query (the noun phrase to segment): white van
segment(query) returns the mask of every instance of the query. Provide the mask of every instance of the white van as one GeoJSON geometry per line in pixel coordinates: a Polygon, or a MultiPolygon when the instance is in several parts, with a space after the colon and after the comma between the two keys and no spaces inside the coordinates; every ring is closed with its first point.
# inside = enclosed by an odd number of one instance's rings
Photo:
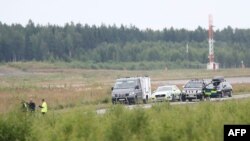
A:
{"type": "Polygon", "coordinates": [[[140,102],[141,100],[143,103],[147,103],[149,101],[147,100],[151,98],[151,84],[150,77],[128,77],[124,78],[121,78],[117,79],[113,87],[112,88],[112,103],[114,104],[118,102],[120,102],[130,104],[135,104],[140,102]]]}

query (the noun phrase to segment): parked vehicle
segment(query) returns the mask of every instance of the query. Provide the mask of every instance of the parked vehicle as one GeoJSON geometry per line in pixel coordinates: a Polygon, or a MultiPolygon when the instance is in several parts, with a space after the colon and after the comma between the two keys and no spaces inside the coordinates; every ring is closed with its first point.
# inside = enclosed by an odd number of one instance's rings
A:
{"type": "Polygon", "coordinates": [[[212,97],[212,98],[219,97],[221,98],[225,96],[232,97],[232,95],[233,89],[231,84],[224,79],[224,77],[220,76],[218,77],[214,77],[211,82],[211,83],[206,86],[204,90],[204,94],[207,96],[212,97]]]}
{"type": "Polygon", "coordinates": [[[151,97],[151,84],[150,77],[127,77],[125,78],[121,78],[117,79],[114,85],[111,89],[112,89],[112,103],[114,104],[118,102],[121,103],[133,104],[140,103],[141,100],[143,103],[147,103],[149,98],[151,97]]]}
{"type": "Polygon", "coordinates": [[[171,101],[180,100],[181,98],[181,90],[175,85],[163,85],[165,86],[160,86],[156,89],[157,90],[153,92],[152,97],[151,97],[153,102],[160,101],[171,101]]]}
{"type": "Polygon", "coordinates": [[[191,80],[186,83],[183,87],[182,96],[182,101],[186,101],[186,99],[190,101],[194,100],[192,99],[196,99],[203,100],[204,98],[204,89],[206,85],[205,81],[202,79],[193,79],[195,80],[191,80]]]}

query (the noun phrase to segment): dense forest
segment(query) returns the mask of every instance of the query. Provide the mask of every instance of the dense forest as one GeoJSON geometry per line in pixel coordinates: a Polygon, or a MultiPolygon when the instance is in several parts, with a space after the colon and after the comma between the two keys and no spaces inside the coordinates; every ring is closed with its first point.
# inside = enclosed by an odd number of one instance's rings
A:
{"type": "MultiPolygon", "coordinates": [[[[128,26],[120,25],[119,27],[115,25],[104,25],[98,26],[85,24],[85,25],[80,24],[68,23],[63,26],[53,25],[36,25],[30,20],[25,27],[20,24],[8,25],[0,22],[0,62],[25,61],[63,61],[67,62],[76,61],[97,63],[120,62],[164,62],[166,66],[171,66],[171,64],[176,64],[180,65],[180,68],[189,68],[195,65],[204,66],[208,60],[208,36],[207,29],[199,27],[192,31],[184,29],[166,28],[162,30],[150,30],[152,29],[141,30],[134,26],[128,26]]],[[[220,67],[225,68],[240,67],[243,60],[246,67],[250,66],[250,29],[234,29],[229,26],[221,30],[214,31],[214,36],[215,60],[220,63],[220,67]]]]}

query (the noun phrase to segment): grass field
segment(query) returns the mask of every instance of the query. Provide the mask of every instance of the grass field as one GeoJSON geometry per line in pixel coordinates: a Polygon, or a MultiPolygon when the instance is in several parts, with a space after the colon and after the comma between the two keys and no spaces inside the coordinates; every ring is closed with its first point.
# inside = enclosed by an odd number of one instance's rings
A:
{"type": "MultiPolygon", "coordinates": [[[[130,140],[134,141],[145,140],[155,141],[164,140],[178,140],[183,141],[196,140],[200,140],[204,141],[209,140],[219,141],[223,140],[223,125],[227,123],[233,124],[239,123],[246,124],[250,124],[249,116],[250,100],[236,100],[224,102],[204,102],[190,105],[170,106],[169,103],[162,103],[156,104],[150,109],[145,109],[137,108],[134,110],[129,110],[122,105],[112,105],[110,99],[111,88],[116,78],[130,76],[139,76],[146,75],[151,77],[153,90],[157,87],[157,81],[162,81],[176,79],[207,78],[220,75],[225,77],[250,76],[250,69],[222,69],[218,71],[209,71],[200,69],[194,70],[157,70],[147,71],[109,70],[90,70],[65,67],[62,65],[38,62],[18,62],[6,64],[0,66],[0,136],[0,140],[4,140],[13,141],[18,140],[57,141],[70,140],[74,141],[95,140],[105,141],[130,140]],[[40,104],[41,99],[45,98],[49,106],[49,113],[43,118],[38,111],[32,115],[20,112],[20,104],[21,100],[29,100],[30,97],[38,104],[40,104]],[[110,109],[105,115],[97,115],[94,110],[105,107],[110,109]]],[[[234,94],[250,93],[250,84],[246,83],[241,83],[237,84],[233,84],[234,94]]],[[[182,84],[179,84],[180,89],[182,84]]]]}
{"type": "Polygon", "coordinates": [[[31,141],[35,140],[40,141],[66,141],[70,140],[75,141],[118,141],[128,140],[135,141],[167,141],[165,140],[174,141],[188,141],[192,140],[197,141],[201,140],[204,141],[219,141],[223,140],[223,128],[224,124],[250,124],[249,116],[250,100],[246,99],[247,100],[237,100],[221,102],[205,102],[189,105],[170,105],[167,103],[160,103],[156,104],[150,109],[137,108],[133,110],[130,110],[121,105],[113,105],[105,115],[97,115],[94,111],[93,107],[74,108],[64,112],[58,112],[51,110],[47,115],[43,116],[38,113],[31,114],[18,112],[17,110],[4,115],[0,116],[0,140],[4,140],[13,141],[17,140],[24,141],[31,141]]]}
{"type": "MultiPolygon", "coordinates": [[[[29,98],[33,98],[36,103],[40,103],[41,98],[45,98],[50,103],[50,107],[56,109],[63,109],[65,108],[91,104],[101,106],[106,105],[110,103],[110,98],[111,88],[116,78],[130,76],[143,76],[145,75],[150,76],[153,90],[159,85],[155,82],[176,79],[206,78],[210,78],[219,75],[227,77],[242,76],[250,76],[250,69],[229,69],[214,71],[209,71],[200,69],[190,70],[162,70],[142,71],[114,70],[97,70],[75,69],[70,68],[63,65],[54,64],[39,62],[19,62],[15,63],[9,63],[0,66],[0,113],[8,111],[14,103],[20,103],[20,99],[29,100],[29,98]]],[[[234,94],[243,93],[250,93],[250,84],[246,83],[241,83],[239,84],[234,84],[234,94]]],[[[183,84],[178,84],[181,89],[183,84]]]]}

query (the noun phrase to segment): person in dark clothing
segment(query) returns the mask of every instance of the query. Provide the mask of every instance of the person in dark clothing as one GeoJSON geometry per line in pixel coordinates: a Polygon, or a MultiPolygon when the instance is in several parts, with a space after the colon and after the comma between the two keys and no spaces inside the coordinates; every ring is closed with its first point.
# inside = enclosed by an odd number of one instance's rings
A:
{"type": "Polygon", "coordinates": [[[32,98],[28,104],[29,106],[29,111],[34,112],[36,108],[35,102],[33,102],[32,98]]]}

